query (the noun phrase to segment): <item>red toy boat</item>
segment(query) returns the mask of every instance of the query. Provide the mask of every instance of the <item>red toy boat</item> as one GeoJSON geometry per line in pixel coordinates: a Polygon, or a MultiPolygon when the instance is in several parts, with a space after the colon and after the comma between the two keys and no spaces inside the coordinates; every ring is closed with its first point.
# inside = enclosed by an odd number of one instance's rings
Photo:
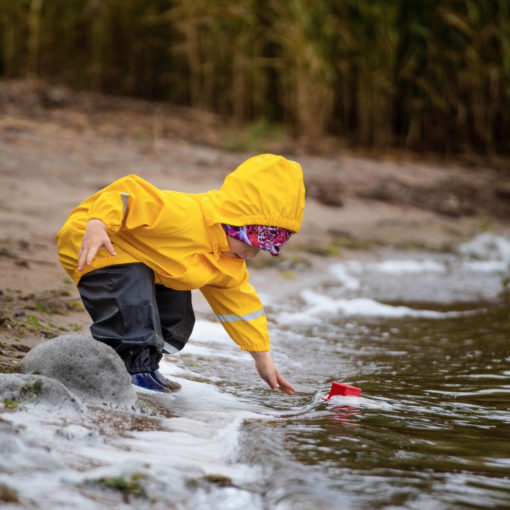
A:
{"type": "Polygon", "coordinates": [[[362,390],[359,388],[342,383],[334,382],[333,381],[330,391],[329,395],[322,400],[328,401],[331,397],[339,395],[346,396],[361,396],[362,390]]]}

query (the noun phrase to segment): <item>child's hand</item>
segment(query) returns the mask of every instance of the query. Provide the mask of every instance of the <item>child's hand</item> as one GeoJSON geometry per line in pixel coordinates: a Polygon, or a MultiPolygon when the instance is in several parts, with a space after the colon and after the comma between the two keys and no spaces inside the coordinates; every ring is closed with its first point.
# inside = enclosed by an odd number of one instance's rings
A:
{"type": "Polygon", "coordinates": [[[108,235],[106,226],[101,220],[95,219],[88,220],[88,222],[81,246],[78,256],[78,270],[81,272],[85,264],[90,265],[99,249],[104,246],[109,253],[115,256],[116,254],[110,239],[108,235]]]}
{"type": "Polygon", "coordinates": [[[259,352],[251,351],[250,353],[254,359],[257,370],[261,378],[273,389],[279,389],[284,393],[291,395],[293,395],[295,391],[294,387],[282,376],[273,361],[269,352],[259,352]]]}

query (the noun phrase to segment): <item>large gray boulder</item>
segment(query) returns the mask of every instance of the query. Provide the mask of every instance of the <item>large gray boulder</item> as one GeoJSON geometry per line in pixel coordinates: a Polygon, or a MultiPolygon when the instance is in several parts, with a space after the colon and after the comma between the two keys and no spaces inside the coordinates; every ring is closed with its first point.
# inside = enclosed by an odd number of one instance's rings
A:
{"type": "Polygon", "coordinates": [[[4,406],[8,405],[15,406],[27,404],[38,404],[47,405],[53,407],[71,409],[77,411],[83,411],[85,406],[79,397],[73,393],[60,382],[54,379],[41,375],[0,373],[0,401],[4,401],[4,406]]]}
{"type": "Polygon", "coordinates": [[[122,360],[112,348],[92,338],[88,333],[63,335],[43,342],[31,350],[22,361],[22,372],[30,374],[40,374],[58,380],[74,393],[85,400],[97,404],[104,404],[117,407],[129,408],[135,405],[137,398],[136,393],[131,384],[131,379],[122,360]]]}

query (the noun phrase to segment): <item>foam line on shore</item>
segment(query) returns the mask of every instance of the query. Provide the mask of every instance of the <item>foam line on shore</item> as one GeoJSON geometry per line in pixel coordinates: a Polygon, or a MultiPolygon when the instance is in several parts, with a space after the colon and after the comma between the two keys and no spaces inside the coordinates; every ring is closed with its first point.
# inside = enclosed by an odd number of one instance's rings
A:
{"type": "Polygon", "coordinates": [[[308,307],[296,312],[283,312],[278,315],[277,319],[280,325],[289,324],[315,324],[321,322],[321,318],[325,316],[348,317],[354,316],[398,318],[411,317],[433,319],[440,319],[465,316],[468,312],[442,312],[431,310],[419,310],[404,306],[394,306],[382,303],[369,298],[335,299],[321,293],[316,292],[310,289],[304,289],[299,295],[308,307]]]}

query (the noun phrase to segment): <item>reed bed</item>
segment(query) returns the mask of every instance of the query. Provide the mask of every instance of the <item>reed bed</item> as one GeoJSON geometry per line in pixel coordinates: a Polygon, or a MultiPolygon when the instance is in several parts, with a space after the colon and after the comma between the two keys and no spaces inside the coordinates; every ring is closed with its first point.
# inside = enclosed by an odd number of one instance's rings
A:
{"type": "Polygon", "coordinates": [[[510,137],[505,136],[510,127],[510,0],[237,0],[0,0],[0,75],[7,78],[36,77],[82,89],[161,100],[215,112],[237,125],[258,121],[282,125],[295,135],[311,140],[332,134],[351,144],[372,147],[391,147],[446,153],[509,154],[510,137]]]}

